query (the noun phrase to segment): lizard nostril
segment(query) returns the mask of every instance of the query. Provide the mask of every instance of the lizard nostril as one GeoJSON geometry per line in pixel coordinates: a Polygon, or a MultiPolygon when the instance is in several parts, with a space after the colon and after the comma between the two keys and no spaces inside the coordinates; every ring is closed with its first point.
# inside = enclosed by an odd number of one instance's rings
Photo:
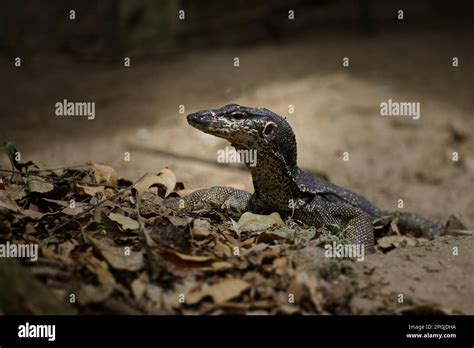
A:
{"type": "Polygon", "coordinates": [[[200,125],[205,125],[209,123],[213,115],[213,113],[208,111],[202,111],[194,113],[188,115],[187,118],[188,123],[193,126],[200,125]]]}

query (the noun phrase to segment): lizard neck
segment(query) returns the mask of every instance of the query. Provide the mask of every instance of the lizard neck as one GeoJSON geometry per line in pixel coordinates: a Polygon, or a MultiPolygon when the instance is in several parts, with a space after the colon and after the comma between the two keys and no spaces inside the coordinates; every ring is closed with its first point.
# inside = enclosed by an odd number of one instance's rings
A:
{"type": "Polygon", "coordinates": [[[270,213],[274,211],[278,211],[283,213],[291,211],[290,202],[295,201],[298,197],[299,189],[295,181],[294,174],[297,168],[296,165],[290,165],[285,161],[283,157],[264,151],[257,151],[257,163],[253,167],[248,164],[246,165],[251,171],[254,189],[254,200],[258,209],[266,213],[270,213]]]}

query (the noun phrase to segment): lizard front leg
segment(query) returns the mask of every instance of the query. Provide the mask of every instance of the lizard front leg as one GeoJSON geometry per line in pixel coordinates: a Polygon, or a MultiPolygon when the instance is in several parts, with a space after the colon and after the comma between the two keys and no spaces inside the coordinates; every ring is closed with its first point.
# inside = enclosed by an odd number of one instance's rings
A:
{"type": "Polygon", "coordinates": [[[359,208],[347,204],[330,202],[323,199],[319,196],[315,196],[312,200],[299,209],[295,210],[295,218],[309,225],[320,227],[330,224],[334,224],[342,226],[346,238],[353,244],[359,244],[365,246],[365,251],[369,253],[374,251],[374,236],[372,220],[370,216],[359,208]]]}
{"type": "Polygon", "coordinates": [[[179,198],[174,197],[166,199],[164,202],[165,206],[174,210],[194,211],[207,208],[220,209],[241,213],[250,210],[250,202],[252,194],[245,191],[229,187],[215,186],[208,189],[203,189],[195,191],[185,197],[179,198]]]}

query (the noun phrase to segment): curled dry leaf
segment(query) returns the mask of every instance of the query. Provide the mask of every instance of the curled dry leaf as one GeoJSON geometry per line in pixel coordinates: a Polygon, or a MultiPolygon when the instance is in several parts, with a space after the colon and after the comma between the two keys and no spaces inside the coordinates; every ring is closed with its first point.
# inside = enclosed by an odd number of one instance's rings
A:
{"type": "Polygon", "coordinates": [[[102,255],[112,267],[119,270],[134,271],[138,271],[144,267],[144,258],[142,252],[136,252],[131,250],[127,253],[125,247],[116,247],[113,242],[107,239],[97,239],[89,236],[89,239],[95,247],[99,250],[102,255]]]}
{"type": "Polygon", "coordinates": [[[144,177],[141,181],[134,185],[134,187],[140,195],[146,192],[151,192],[157,194],[163,198],[167,197],[173,190],[176,184],[176,177],[174,173],[167,168],[165,168],[159,172],[155,174],[149,174],[144,177]]]}
{"type": "Polygon", "coordinates": [[[104,186],[92,186],[82,185],[77,183],[76,186],[81,194],[93,197],[98,193],[104,194],[104,186]]]}
{"type": "Polygon", "coordinates": [[[279,214],[275,212],[269,215],[262,215],[254,214],[250,212],[245,212],[240,218],[235,227],[238,232],[252,232],[264,230],[273,227],[280,226],[284,226],[284,223],[279,214]]]}
{"type": "Polygon", "coordinates": [[[117,171],[116,173],[115,169],[109,166],[93,163],[92,164],[94,169],[94,173],[96,182],[100,184],[104,184],[110,186],[117,186],[118,178],[117,171]]]}
{"type": "Polygon", "coordinates": [[[217,304],[226,302],[237,297],[245,291],[250,288],[250,284],[247,282],[240,279],[227,279],[202,290],[188,293],[185,297],[187,303],[191,304],[195,304],[199,302],[203,299],[208,296],[212,298],[213,302],[217,304]]]}

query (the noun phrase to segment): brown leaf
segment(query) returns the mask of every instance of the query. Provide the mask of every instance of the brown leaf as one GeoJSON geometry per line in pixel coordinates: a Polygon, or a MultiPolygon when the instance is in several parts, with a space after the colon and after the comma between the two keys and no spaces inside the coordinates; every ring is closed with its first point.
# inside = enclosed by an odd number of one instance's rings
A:
{"type": "Polygon", "coordinates": [[[207,296],[211,297],[213,301],[217,304],[225,302],[235,298],[245,291],[250,288],[250,284],[240,279],[234,278],[236,279],[227,279],[211,286],[205,289],[195,292],[191,292],[186,295],[185,298],[186,303],[195,304],[199,302],[207,296]]]}
{"type": "Polygon", "coordinates": [[[434,315],[438,316],[443,315],[448,315],[459,314],[461,313],[456,313],[456,311],[450,308],[444,307],[438,304],[415,304],[413,305],[409,305],[396,309],[396,312],[400,314],[411,315],[434,315]]]}
{"type": "Polygon", "coordinates": [[[191,255],[185,254],[170,250],[166,250],[168,251],[163,251],[162,254],[171,254],[175,256],[179,259],[183,261],[198,262],[196,263],[207,262],[214,260],[214,257],[210,256],[191,255]]]}
{"type": "Polygon", "coordinates": [[[207,220],[199,219],[194,219],[193,222],[192,234],[194,239],[199,240],[201,240],[205,238],[210,234],[210,230],[211,226],[209,222],[207,220]]]}
{"type": "Polygon", "coordinates": [[[75,207],[73,209],[71,206],[70,202],[59,200],[52,199],[42,198],[43,201],[54,203],[59,206],[64,207],[61,212],[68,215],[77,215],[82,213],[87,205],[87,204],[80,202],[74,202],[75,207]]]}
{"type": "Polygon", "coordinates": [[[111,272],[110,272],[106,262],[102,261],[91,255],[88,258],[87,269],[96,275],[99,282],[101,284],[108,287],[115,287],[116,283],[115,279],[111,272]]]}
{"type": "Polygon", "coordinates": [[[199,271],[216,271],[220,270],[233,268],[235,266],[231,263],[217,259],[213,256],[190,255],[184,254],[171,250],[156,250],[164,259],[170,262],[177,267],[184,270],[189,269],[199,271]]]}
{"type": "Polygon", "coordinates": [[[269,230],[270,231],[264,231],[257,236],[256,242],[259,243],[267,243],[276,240],[282,240],[288,238],[288,234],[282,231],[278,231],[278,230],[273,231],[269,230]]]}
{"type": "Polygon", "coordinates": [[[145,273],[143,273],[131,283],[131,288],[136,299],[139,300],[143,297],[143,295],[147,289],[149,282],[148,275],[145,273]]]}
{"type": "Polygon", "coordinates": [[[65,257],[69,257],[70,253],[75,249],[78,243],[74,240],[66,240],[65,242],[61,243],[58,247],[58,252],[61,256],[65,257]]]}
{"type": "Polygon", "coordinates": [[[189,252],[192,248],[192,237],[186,222],[183,218],[184,222],[178,225],[173,224],[172,221],[177,222],[177,220],[171,217],[167,218],[163,217],[157,217],[154,222],[150,236],[157,244],[167,248],[174,249],[183,252],[189,252]]]}
{"type": "Polygon", "coordinates": [[[44,178],[35,176],[30,176],[28,179],[28,188],[30,192],[45,193],[52,191],[54,189],[54,185],[46,181],[44,178]]]}
{"type": "Polygon", "coordinates": [[[90,285],[92,284],[82,284],[77,293],[77,298],[78,302],[82,305],[87,305],[93,303],[100,303],[106,300],[111,294],[113,289],[109,287],[90,285]]]}
{"type": "Polygon", "coordinates": [[[105,196],[104,188],[105,190],[104,186],[92,186],[82,185],[77,183],[76,186],[79,190],[80,194],[85,195],[87,195],[93,197],[98,193],[104,194],[105,196]]]}
{"type": "Polygon", "coordinates": [[[144,177],[141,181],[134,185],[134,187],[137,191],[140,196],[146,192],[151,192],[157,194],[163,198],[167,197],[172,191],[176,184],[176,177],[174,173],[167,168],[165,168],[159,172],[155,174],[149,174],[144,177]]]}
{"type": "Polygon", "coordinates": [[[42,213],[35,210],[29,209],[23,209],[25,210],[21,210],[20,213],[25,216],[34,220],[39,220],[43,218],[44,216],[53,215],[57,214],[59,212],[47,213],[42,213]]]}
{"type": "Polygon", "coordinates": [[[281,218],[279,214],[275,212],[269,215],[262,215],[254,214],[250,212],[245,212],[240,218],[235,227],[237,233],[244,232],[251,232],[265,230],[275,226],[284,226],[284,223],[281,218]]]}
{"type": "Polygon", "coordinates": [[[121,214],[112,213],[108,213],[108,218],[113,221],[120,225],[123,230],[138,230],[139,228],[139,223],[135,220],[121,214]]]}
{"type": "Polygon", "coordinates": [[[93,163],[92,164],[94,168],[94,173],[96,182],[100,184],[104,184],[110,186],[117,186],[118,178],[117,171],[116,173],[115,169],[109,166],[93,163]]]}
{"type": "Polygon", "coordinates": [[[396,248],[400,246],[415,246],[418,244],[418,240],[416,238],[408,236],[400,235],[395,235],[391,236],[388,236],[380,238],[377,241],[378,246],[379,246],[383,249],[391,249],[396,248]]]}
{"type": "Polygon", "coordinates": [[[19,200],[23,198],[27,195],[27,193],[24,186],[14,185],[9,185],[4,188],[5,190],[8,194],[13,200],[19,200]]]}
{"type": "Polygon", "coordinates": [[[0,190],[0,207],[3,207],[15,212],[19,212],[19,208],[17,204],[8,193],[4,190],[0,190]]]}
{"type": "Polygon", "coordinates": [[[142,252],[137,252],[130,250],[130,255],[126,254],[124,247],[118,247],[114,246],[113,242],[107,239],[98,239],[91,237],[89,239],[96,248],[100,251],[102,255],[113,268],[120,270],[137,271],[143,268],[144,264],[144,258],[142,252]]]}
{"type": "Polygon", "coordinates": [[[216,240],[215,245],[215,249],[225,255],[230,257],[233,255],[231,247],[223,243],[218,240],[216,240]]]}

